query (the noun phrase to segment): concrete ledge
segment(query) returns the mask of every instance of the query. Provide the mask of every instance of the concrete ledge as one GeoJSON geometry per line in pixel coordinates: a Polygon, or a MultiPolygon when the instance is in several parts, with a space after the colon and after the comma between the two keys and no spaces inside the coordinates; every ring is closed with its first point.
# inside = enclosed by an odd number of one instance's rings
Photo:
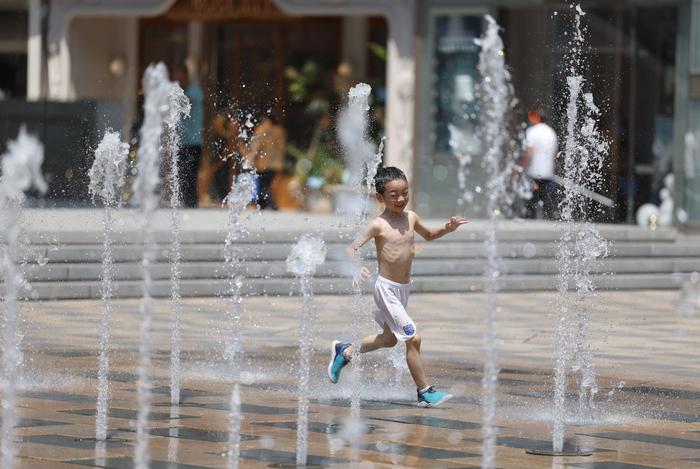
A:
{"type": "MultiPolygon", "coordinates": [[[[700,258],[669,257],[655,258],[643,257],[639,258],[610,258],[600,261],[592,271],[599,273],[667,273],[700,271],[700,258]]],[[[32,264],[26,269],[25,276],[29,281],[97,281],[101,279],[102,267],[100,263],[50,263],[43,266],[32,264]]],[[[412,271],[414,276],[429,275],[439,276],[460,275],[478,276],[483,274],[486,265],[483,259],[452,257],[453,262],[447,262],[443,259],[417,258],[414,262],[412,271]]],[[[558,269],[554,258],[519,258],[515,259],[502,259],[500,268],[502,275],[546,274],[556,276],[558,269]]],[[[208,262],[183,262],[180,266],[181,279],[223,279],[228,275],[223,260],[208,262]]],[[[287,271],[285,260],[250,260],[245,263],[246,277],[259,279],[282,278],[290,278],[294,276],[287,271]]],[[[317,268],[316,278],[335,277],[333,278],[349,277],[352,273],[352,267],[348,261],[329,260],[317,268]]],[[[115,264],[113,270],[113,278],[117,280],[139,280],[142,275],[140,260],[132,262],[115,264]]],[[[170,278],[170,266],[166,261],[151,265],[151,276],[157,280],[165,280],[170,278]]]]}
{"type": "MultiPolygon", "coordinates": [[[[355,234],[354,220],[350,217],[282,212],[258,212],[250,211],[243,214],[240,221],[251,232],[246,242],[293,242],[302,233],[317,231],[330,241],[350,240],[355,234]]],[[[67,209],[57,208],[53,209],[28,209],[23,212],[22,222],[31,242],[37,244],[55,241],[64,244],[85,244],[100,243],[102,236],[102,209],[67,209]]],[[[182,219],[181,238],[184,242],[224,242],[228,215],[224,209],[184,209],[180,211],[182,219]]],[[[558,239],[560,235],[560,225],[555,222],[532,220],[503,220],[498,223],[498,240],[503,241],[542,241],[558,239]]],[[[670,241],[678,239],[680,235],[675,228],[661,228],[654,230],[632,225],[597,224],[602,236],[609,240],[670,241]]],[[[140,214],[136,209],[126,208],[114,212],[116,239],[121,242],[137,245],[141,228],[140,214]]],[[[482,241],[490,224],[488,220],[471,220],[467,226],[450,235],[452,241],[482,241]]],[[[170,242],[171,211],[167,209],[159,209],[152,220],[158,242],[170,242]]],[[[444,219],[424,221],[429,225],[439,226],[445,223],[444,219]]]]}
{"type": "MultiPolygon", "coordinates": [[[[662,289],[679,289],[690,274],[628,274],[595,276],[594,283],[598,289],[607,290],[643,289],[647,288],[662,289]]],[[[32,282],[33,292],[26,298],[32,300],[71,299],[91,299],[100,298],[100,281],[69,281],[67,282],[32,282]]],[[[426,276],[418,275],[413,278],[411,290],[416,293],[421,292],[462,293],[484,291],[484,278],[480,276],[426,276]]],[[[245,295],[259,296],[298,295],[298,282],[292,278],[277,278],[275,279],[256,279],[245,283],[241,293],[245,295]]],[[[511,275],[502,278],[499,285],[500,291],[549,291],[557,289],[556,277],[549,275],[511,275]]],[[[229,285],[225,279],[184,279],[181,285],[181,294],[185,297],[208,297],[225,296],[229,285]]],[[[352,294],[349,280],[345,278],[320,278],[314,280],[314,290],[316,294],[345,295],[352,294]]],[[[141,296],[141,282],[134,280],[115,282],[115,298],[137,298],[141,296]]],[[[170,297],[170,282],[166,280],[157,280],[153,282],[152,297],[165,298],[170,297]]],[[[373,283],[369,282],[365,284],[365,292],[369,293],[373,283]]],[[[0,293],[5,290],[0,285],[0,293]]]]}

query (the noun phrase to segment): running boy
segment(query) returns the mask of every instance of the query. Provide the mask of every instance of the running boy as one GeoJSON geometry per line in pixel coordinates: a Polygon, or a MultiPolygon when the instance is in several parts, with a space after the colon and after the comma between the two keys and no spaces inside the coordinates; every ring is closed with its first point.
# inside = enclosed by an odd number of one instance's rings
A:
{"type": "MultiPolygon", "coordinates": [[[[374,297],[377,308],[374,315],[376,321],[383,329],[382,334],[366,336],[360,343],[360,354],[386,347],[394,347],[399,340],[406,343],[406,358],[409,370],[417,386],[418,406],[437,406],[453,396],[429,386],[423,370],[423,365],[420,353],[421,336],[406,310],[409,295],[411,266],[414,255],[414,231],[427,241],[431,241],[456,230],[459,226],[468,223],[466,219],[453,217],[441,228],[428,229],[416,213],[406,209],[409,199],[408,179],[400,169],[393,167],[380,168],[374,180],[377,200],[385,205],[384,211],[376,218],[370,222],[362,236],[347,248],[353,261],[357,264],[357,251],[368,241],[373,238],[376,246],[379,271],[374,291],[374,297]]],[[[350,362],[353,350],[352,344],[333,341],[331,359],[328,368],[328,374],[331,381],[337,384],[342,368],[350,362]]],[[[354,283],[368,278],[370,273],[367,267],[362,267],[354,283]]]]}

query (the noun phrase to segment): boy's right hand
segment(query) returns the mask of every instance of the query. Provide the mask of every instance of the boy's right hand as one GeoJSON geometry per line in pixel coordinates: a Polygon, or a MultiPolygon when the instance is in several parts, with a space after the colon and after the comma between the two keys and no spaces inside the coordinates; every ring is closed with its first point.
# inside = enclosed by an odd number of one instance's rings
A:
{"type": "Polygon", "coordinates": [[[352,283],[353,287],[357,287],[365,281],[365,280],[371,276],[369,269],[366,267],[362,267],[359,271],[353,278],[353,279],[352,283]]]}

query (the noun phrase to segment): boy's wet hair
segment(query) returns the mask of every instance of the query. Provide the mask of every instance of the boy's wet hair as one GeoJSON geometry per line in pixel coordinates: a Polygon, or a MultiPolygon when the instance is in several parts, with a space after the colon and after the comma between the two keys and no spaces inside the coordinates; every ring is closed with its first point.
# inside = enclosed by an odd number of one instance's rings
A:
{"type": "Polygon", "coordinates": [[[385,191],[385,185],[389,182],[400,179],[408,182],[406,176],[403,171],[398,168],[391,166],[379,168],[376,175],[375,174],[374,183],[376,192],[383,195],[385,191]]]}

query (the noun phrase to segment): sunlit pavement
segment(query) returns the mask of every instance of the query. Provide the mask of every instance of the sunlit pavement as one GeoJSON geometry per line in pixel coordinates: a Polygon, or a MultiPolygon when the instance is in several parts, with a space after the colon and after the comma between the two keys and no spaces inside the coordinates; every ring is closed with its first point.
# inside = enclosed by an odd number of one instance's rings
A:
{"type": "MultiPolygon", "coordinates": [[[[679,291],[647,291],[602,292],[592,305],[591,333],[598,377],[598,412],[591,423],[571,421],[566,430],[566,445],[593,451],[589,457],[555,457],[527,455],[525,450],[551,448],[552,329],[555,293],[512,293],[499,295],[499,374],[497,468],[691,468],[700,466],[700,371],[699,362],[700,312],[679,311],[679,291]]],[[[112,468],[131,467],[134,448],[139,317],[137,300],[116,301],[112,318],[110,415],[107,448],[97,448],[94,442],[99,301],[30,302],[22,304],[24,363],[19,402],[19,467],[66,468],[78,465],[112,468]]],[[[480,466],[481,327],[486,297],[482,294],[422,294],[411,296],[410,310],[423,335],[423,354],[431,383],[456,395],[442,407],[431,409],[415,407],[415,389],[406,368],[394,368],[403,356],[382,350],[365,356],[362,413],[367,430],[360,443],[358,468],[400,467],[455,468],[480,466]]],[[[221,299],[185,299],[182,328],[183,386],[181,406],[172,408],[169,403],[170,305],[164,300],[154,302],[153,366],[154,398],[149,426],[151,468],[225,467],[227,462],[230,382],[222,354],[228,332],[221,299]]],[[[296,432],[297,332],[302,300],[297,297],[257,297],[246,300],[247,311],[243,319],[245,358],[242,393],[241,468],[294,465],[296,432]]],[[[351,338],[351,310],[349,297],[317,296],[309,432],[309,465],[350,468],[353,457],[343,425],[349,414],[350,374],[347,370],[335,386],[325,376],[330,340],[351,338]]],[[[576,383],[570,380],[571,416],[577,408],[576,383]]],[[[377,331],[370,318],[368,297],[365,333],[377,331]]]]}

